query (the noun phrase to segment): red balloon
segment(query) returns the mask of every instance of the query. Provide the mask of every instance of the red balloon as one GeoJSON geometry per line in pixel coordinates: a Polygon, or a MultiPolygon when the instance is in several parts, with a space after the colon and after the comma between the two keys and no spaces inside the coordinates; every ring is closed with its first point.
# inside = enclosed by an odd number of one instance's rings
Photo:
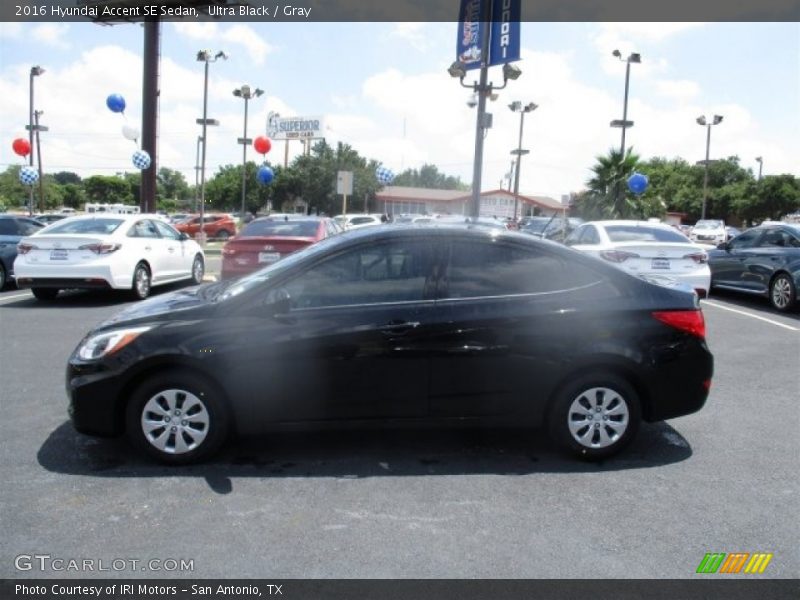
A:
{"type": "Polygon", "coordinates": [[[258,153],[265,154],[269,152],[272,146],[271,140],[267,137],[263,136],[260,136],[255,139],[253,144],[254,148],[258,153]]]}
{"type": "Polygon", "coordinates": [[[30,144],[28,140],[23,138],[18,138],[13,141],[12,147],[14,152],[18,155],[24,157],[31,153],[31,148],[30,144]]]}

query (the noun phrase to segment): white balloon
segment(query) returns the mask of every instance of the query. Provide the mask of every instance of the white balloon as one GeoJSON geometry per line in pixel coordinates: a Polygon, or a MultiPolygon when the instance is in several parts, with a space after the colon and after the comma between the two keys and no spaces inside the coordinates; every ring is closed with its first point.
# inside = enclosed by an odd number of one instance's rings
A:
{"type": "Polygon", "coordinates": [[[122,133],[125,138],[132,141],[138,141],[140,134],[139,129],[135,127],[127,125],[122,126],[122,133]]]}

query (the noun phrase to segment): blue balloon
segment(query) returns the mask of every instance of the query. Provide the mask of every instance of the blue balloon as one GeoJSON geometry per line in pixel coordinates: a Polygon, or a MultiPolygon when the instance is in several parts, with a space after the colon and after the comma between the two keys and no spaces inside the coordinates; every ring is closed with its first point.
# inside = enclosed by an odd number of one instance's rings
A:
{"type": "Polygon", "coordinates": [[[125,99],[119,94],[112,94],[107,97],[106,102],[107,106],[111,111],[116,113],[120,113],[124,112],[126,105],[125,99]]]}
{"type": "Polygon", "coordinates": [[[274,178],[274,172],[270,167],[266,166],[261,166],[259,169],[257,174],[258,180],[261,184],[269,184],[274,178]]]}
{"type": "Polygon", "coordinates": [[[647,189],[649,181],[647,177],[643,174],[636,172],[629,177],[627,181],[628,187],[632,193],[639,195],[643,193],[647,189]]]}

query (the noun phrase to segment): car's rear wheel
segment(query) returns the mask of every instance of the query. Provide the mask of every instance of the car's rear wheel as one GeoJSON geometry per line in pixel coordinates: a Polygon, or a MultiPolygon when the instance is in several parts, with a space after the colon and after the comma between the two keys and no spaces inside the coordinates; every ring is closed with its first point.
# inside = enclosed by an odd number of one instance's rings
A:
{"type": "Polygon", "coordinates": [[[198,284],[202,283],[204,275],[204,261],[202,256],[198,254],[194,259],[192,267],[192,281],[194,284],[198,284]]]}
{"type": "Polygon", "coordinates": [[[629,383],[617,375],[598,372],[583,376],[563,387],[556,396],[550,410],[549,421],[550,432],[553,440],[578,457],[588,460],[600,460],[611,456],[622,450],[635,437],[641,418],[640,401],[636,392],[629,383]]]}
{"type": "Polygon", "coordinates": [[[5,269],[2,263],[0,263],[0,290],[3,290],[5,288],[6,282],[7,277],[5,269]]]}
{"type": "Polygon", "coordinates": [[[59,290],[55,288],[32,288],[31,290],[35,298],[39,300],[47,301],[55,299],[58,294],[59,290]]]}
{"type": "Polygon", "coordinates": [[[189,464],[208,458],[220,448],[228,434],[229,422],[227,405],[221,392],[200,374],[186,371],[158,374],[140,386],[133,394],[127,408],[126,425],[129,438],[134,445],[158,461],[169,464],[189,464]]]}
{"type": "Polygon", "coordinates": [[[149,268],[143,263],[138,263],[134,271],[132,283],[132,292],[135,298],[141,300],[145,299],[149,296],[151,289],[151,274],[149,268]]]}
{"type": "Polygon", "coordinates": [[[217,234],[217,238],[221,241],[227,241],[231,236],[230,232],[226,230],[220,230],[217,234]]]}
{"type": "Polygon", "coordinates": [[[793,308],[796,291],[791,277],[783,272],[774,277],[770,285],[770,302],[775,309],[785,312],[789,311],[793,308]]]}

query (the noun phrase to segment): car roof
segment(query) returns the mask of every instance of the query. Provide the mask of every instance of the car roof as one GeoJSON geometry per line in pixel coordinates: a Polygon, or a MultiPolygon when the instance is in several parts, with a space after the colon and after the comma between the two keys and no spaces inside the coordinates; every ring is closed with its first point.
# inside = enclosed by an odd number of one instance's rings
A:
{"type": "Polygon", "coordinates": [[[638,220],[603,220],[601,221],[592,221],[584,223],[581,225],[594,224],[604,227],[617,225],[628,226],[659,228],[663,229],[666,228],[672,229],[672,226],[659,222],[658,223],[638,220]]]}

